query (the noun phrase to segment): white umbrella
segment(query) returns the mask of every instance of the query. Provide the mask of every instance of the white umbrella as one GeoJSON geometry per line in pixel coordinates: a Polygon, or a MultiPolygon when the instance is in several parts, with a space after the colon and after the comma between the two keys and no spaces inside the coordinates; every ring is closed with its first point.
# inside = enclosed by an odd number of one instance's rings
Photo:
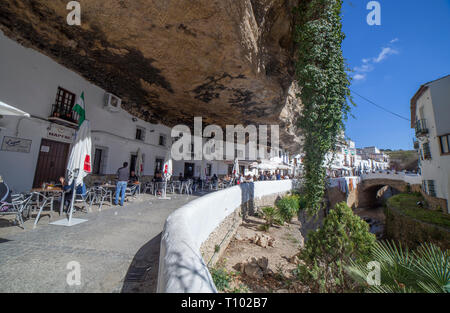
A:
{"type": "Polygon", "coordinates": [[[73,207],[76,191],[76,187],[83,184],[83,179],[92,172],[91,159],[91,147],[92,149],[91,136],[90,125],[89,121],[85,120],[80,127],[77,133],[75,143],[73,147],[70,155],[68,164],[67,168],[69,175],[68,180],[68,184],[71,185],[75,181],[74,185],[71,205],[69,219],[69,227],[72,220],[73,207]]]}
{"type": "Polygon", "coordinates": [[[30,114],[23,111],[0,101],[0,115],[8,115],[17,116],[30,117],[30,114]]]}
{"type": "Polygon", "coordinates": [[[238,178],[240,173],[239,170],[239,162],[238,158],[235,158],[233,169],[233,174],[235,178],[238,178]]]}
{"type": "Polygon", "coordinates": [[[167,183],[170,179],[172,177],[173,171],[173,163],[171,155],[171,149],[169,148],[166,154],[165,161],[163,168],[164,186],[164,193],[162,197],[160,199],[166,200],[170,200],[171,199],[166,196],[167,183]]]}
{"type": "Polygon", "coordinates": [[[171,155],[171,149],[168,149],[167,153],[166,154],[165,161],[163,169],[164,169],[164,178],[169,181],[173,174],[173,163],[171,155]]]}
{"type": "Polygon", "coordinates": [[[140,177],[142,175],[143,169],[143,158],[142,153],[140,148],[138,148],[137,155],[136,165],[135,172],[138,177],[140,177]]]}

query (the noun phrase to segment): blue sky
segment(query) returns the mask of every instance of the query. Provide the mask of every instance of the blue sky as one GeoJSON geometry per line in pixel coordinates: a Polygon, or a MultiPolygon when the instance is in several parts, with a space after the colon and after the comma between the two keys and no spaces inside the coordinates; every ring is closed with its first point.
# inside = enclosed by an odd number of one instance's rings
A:
{"type": "MultiPolygon", "coordinates": [[[[381,26],[369,26],[366,20],[370,11],[365,8],[370,0],[344,0],[343,13],[343,28],[346,38],[343,44],[343,52],[349,66],[354,71],[351,89],[372,101],[410,120],[410,100],[421,84],[450,74],[450,0],[381,0],[381,26]]],[[[385,112],[355,95],[353,98],[357,106],[351,110],[355,118],[349,116],[346,135],[356,142],[357,147],[376,146],[387,149],[401,149],[408,150],[413,148],[414,131],[410,127],[410,123],[385,112]]]]}

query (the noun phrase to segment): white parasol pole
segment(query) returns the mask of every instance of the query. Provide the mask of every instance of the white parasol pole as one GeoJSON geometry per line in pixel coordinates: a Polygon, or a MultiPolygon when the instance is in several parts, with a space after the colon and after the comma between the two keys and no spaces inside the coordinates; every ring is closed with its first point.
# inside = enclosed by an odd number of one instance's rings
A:
{"type": "Polygon", "coordinates": [[[72,199],[70,209],[69,217],[68,226],[71,226],[73,211],[74,204],[76,193],[76,183],[75,183],[78,176],[79,170],[80,169],[75,169],[72,174],[73,174],[74,180],[73,184],[74,186],[72,192],[72,199]]]}

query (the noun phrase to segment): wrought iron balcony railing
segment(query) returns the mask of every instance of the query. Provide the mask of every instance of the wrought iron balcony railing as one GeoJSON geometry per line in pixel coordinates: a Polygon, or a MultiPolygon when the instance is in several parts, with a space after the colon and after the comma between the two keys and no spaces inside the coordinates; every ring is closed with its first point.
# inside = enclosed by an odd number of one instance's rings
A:
{"type": "Polygon", "coordinates": [[[428,130],[426,120],[424,119],[420,120],[418,120],[417,119],[415,128],[416,130],[416,136],[420,137],[421,136],[428,134],[428,130]]]}

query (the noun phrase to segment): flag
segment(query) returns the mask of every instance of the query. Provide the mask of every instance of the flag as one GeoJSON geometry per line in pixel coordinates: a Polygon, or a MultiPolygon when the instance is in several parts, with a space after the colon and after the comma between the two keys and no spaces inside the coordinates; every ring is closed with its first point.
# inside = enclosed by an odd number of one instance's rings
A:
{"type": "Polygon", "coordinates": [[[85,105],[84,92],[82,92],[81,96],[78,98],[76,103],[74,107],[73,106],[73,111],[79,114],[79,126],[81,126],[84,121],[86,117],[85,110],[85,105]]]}

